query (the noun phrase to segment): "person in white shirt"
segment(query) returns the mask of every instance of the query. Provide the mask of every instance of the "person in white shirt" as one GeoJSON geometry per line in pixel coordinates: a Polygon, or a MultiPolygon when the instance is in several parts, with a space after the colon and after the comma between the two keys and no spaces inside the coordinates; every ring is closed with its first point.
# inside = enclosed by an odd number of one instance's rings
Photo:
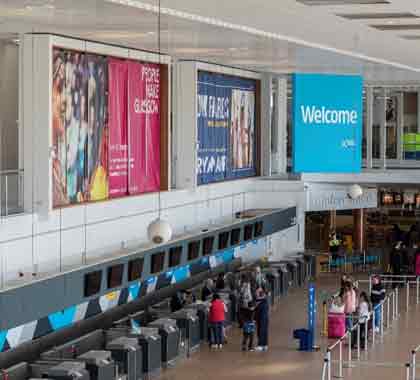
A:
{"type": "Polygon", "coordinates": [[[358,308],[359,313],[360,335],[360,343],[363,348],[365,344],[366,334],[366,325],[369,321],[370,317],[370,311],[369,300],[368,296],[365,291],[360,294],[359,310],[358,308]]]}

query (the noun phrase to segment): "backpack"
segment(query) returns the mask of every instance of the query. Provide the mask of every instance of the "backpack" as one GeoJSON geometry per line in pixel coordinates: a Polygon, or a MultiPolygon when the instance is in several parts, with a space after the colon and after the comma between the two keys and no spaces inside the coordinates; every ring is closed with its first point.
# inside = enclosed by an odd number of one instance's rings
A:
{"type": "Polygon", "coordinates": [[[244,323],[243,328],[243,332],[246,334],[253,334],[255,332],[256,326],[254,321],[248,321],[244,323]]]}

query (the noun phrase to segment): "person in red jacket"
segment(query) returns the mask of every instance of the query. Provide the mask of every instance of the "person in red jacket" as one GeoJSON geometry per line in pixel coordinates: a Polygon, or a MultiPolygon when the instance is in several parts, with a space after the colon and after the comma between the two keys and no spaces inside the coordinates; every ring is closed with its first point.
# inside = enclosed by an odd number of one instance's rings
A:
{"type": "Polygon", "coordinates": [[[226,307],[224,303],[220,298],[219,294],[215,293],[212,300],[210,307],[209,314],[209,319],[211,336],[210,336],[212,348],[222,348],[223,342],[223,326],[225,321],[225,317],[226,307]]]}

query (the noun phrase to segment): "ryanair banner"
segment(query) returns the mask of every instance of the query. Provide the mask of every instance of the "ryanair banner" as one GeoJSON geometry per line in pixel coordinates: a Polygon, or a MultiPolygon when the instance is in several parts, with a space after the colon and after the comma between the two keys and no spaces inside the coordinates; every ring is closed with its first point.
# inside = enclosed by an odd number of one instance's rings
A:
{"type": "Polygon", "coordinates": [[[197,181],[198,185],[206,184],[238,178],[256,176],[255,125],[255,109],[256,105],[255,98],[256,84],[254,80],[200,71],[198,77],[197,121],[198,135],[198,144],[197,181]]]}

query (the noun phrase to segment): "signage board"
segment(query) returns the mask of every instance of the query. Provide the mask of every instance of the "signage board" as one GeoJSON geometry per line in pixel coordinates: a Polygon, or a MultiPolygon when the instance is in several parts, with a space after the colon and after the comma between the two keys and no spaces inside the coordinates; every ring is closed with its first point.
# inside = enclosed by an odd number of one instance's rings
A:
{"type": "Polygon", "coordinates": [[[361,167],[363,113],[362,106],[363,82],[362,77],[349,75],[295,74],[293,80],[293,172],[298,173],[360,173],[361,167]]]}

